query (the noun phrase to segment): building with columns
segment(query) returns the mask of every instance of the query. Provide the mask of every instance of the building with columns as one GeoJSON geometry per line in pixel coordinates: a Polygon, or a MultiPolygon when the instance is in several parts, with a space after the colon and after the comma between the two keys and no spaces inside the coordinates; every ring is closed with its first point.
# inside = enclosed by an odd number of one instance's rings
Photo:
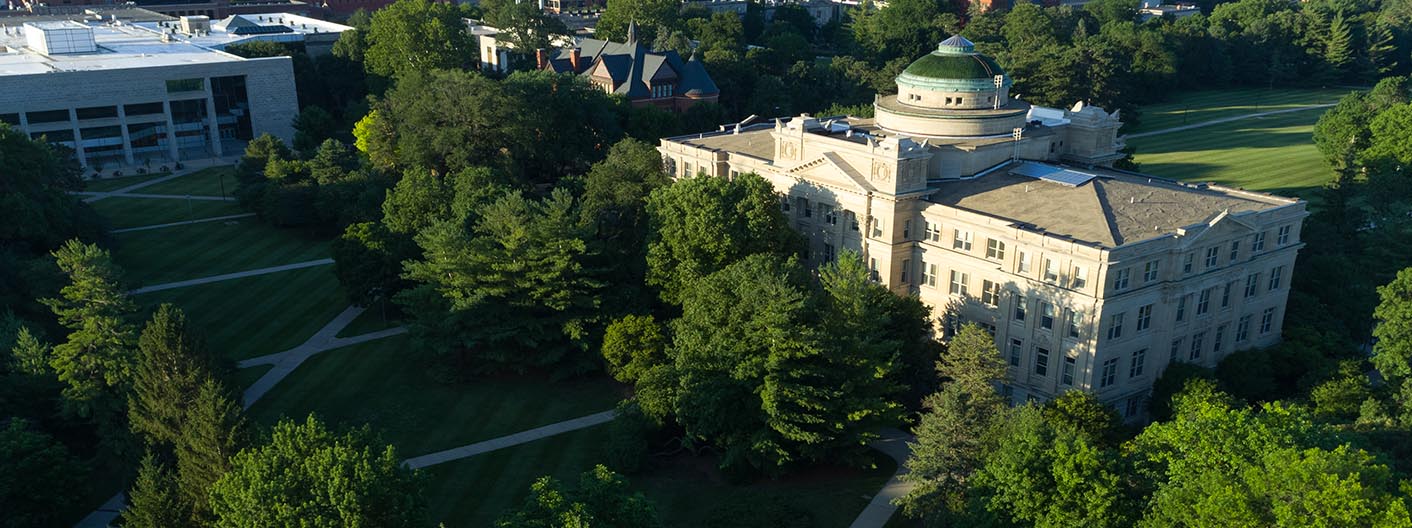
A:
{"type": "Polygon", "coordinates": [[[659,149],[673,175],[727,177],[752,171],[773,182],[787,218],[809,241],[806,259],[815,266],[833,260],[841,250],[861,252],[877,280],[899,295],[916,295],[931,307],[943,340],[963,322],[976,322],[992,333],[1011,370],[1005,389],[1014,402],[1051,399],[1070,389],[1089,390],[1131,419],[1143,416],[1152,383],[1168,364],[1179,361],[1213,366],[1232,351],[1278,343],[1305,207],[1304,201],[1206,184],[1184,183],[1110,168],[1122,145],[1118,116],[1079,102],[1069,109],[1042,108],[1009,97],[1010,78],[962,37],[952,37],[897,76],[898,94],[876,98],[874,119],[799,117],[721,127],[719,131],[662,139],[659,149]]]}
{"type": "Polygon", "coordinates": [[[93,169],[239,154],[246,141],[267,132],[290,142],[294,132],[292,123],[298,108],[290,57],[247,59],[185,41],[178,36],[123,22],[79,19],[29,21],[5,26],[0,37],[0,120],[33,136],[72,147],[80,164],[93,169]]]}

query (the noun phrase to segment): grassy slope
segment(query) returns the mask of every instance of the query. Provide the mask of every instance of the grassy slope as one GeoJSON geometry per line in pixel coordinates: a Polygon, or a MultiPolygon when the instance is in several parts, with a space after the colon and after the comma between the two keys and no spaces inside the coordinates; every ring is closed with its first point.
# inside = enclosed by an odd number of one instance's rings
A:
{"type": "Polygon", "coordinates": [[[424,353],[412,349],[411,338],[402,335],[324,353],[308,361],[252,408],[252,414],[259,422],[271,424],[281,416],[301,417],[315,411],[328,422],[355,426],[369,423],[397,447],[404,456],[416,456],[513,433],[614,408],[621,395],[615,384],[604,379],[554,382],[540,377],[479,378],[466,382],[449,382],[436,380],[436,370],[445,367],[425,358],[424,353]]]}
{"type": "Polygon", "coordinates": [[[109,178],[86,180],[84,190],[94,192],[104,192],[111,191],[132,185],[144,182],[161,177],[167,176],[170,173],[163,172],[159,173],[151,173],[143,175],[128,175],[118,178],[109,178]]]}
{"type": "Polygon", "coordinates": [[[91,203],[91,207],[108,220],[111,227],[116,229],[161,224],[245,213],[236,202],[195,201],[149,198],[135,198],[116,196],[91,203]]]}
{"type": "Polygon", "coordinates": [[[237,183],[234,174],[235,170],[231,167],[213,167],[205,169],[164,182],[143,188],[139,192],[149,194],[221,196],[223,189],[226,196],[232,196],[237,183]]]}
{"type": "Polygon", "coordinates": [[[1309,105],[1335,103],[1350,90],[1343,89],[1324,89],[1316,90],[1282,89],[1272,91],[1264,89],[1230,89],[1176,93],[1169,101],[1141,107],[1141,125],[1125,132],[1133,133],[1153,131],[1241,115],[1288,109],[1309,105]]]}
{"type": "Polygon", "coordinates": [[[284,351],[305,341],[348,306],[329,265],[136,295],[133,299],[151,308],[162,302],[170,302],[184,309],[190,318],[201,326],[206,333],[208,345],[228,358],[241,359],[284,351]]]}
{"type": "Polygon", "coordinates": [[[129,278],[137,285],[152,284],[190,279],[325,258],[329,258],[328,241],[307,237],[296,231],[271,227],[254,218],[246,218],[235,221],[195,224],[156,230],[121,234],[117,236],[119,244],[114,253],[116,261],[129,271],[129,278]]]}

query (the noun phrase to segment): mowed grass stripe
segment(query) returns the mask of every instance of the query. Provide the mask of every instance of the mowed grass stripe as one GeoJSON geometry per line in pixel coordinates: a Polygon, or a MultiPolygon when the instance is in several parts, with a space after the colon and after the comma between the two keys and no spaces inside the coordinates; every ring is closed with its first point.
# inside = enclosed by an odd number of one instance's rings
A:
{"type": "Polygon", "coordinates": [[[91,180],[85,180],[84,190],[92,192],[107,192],[166,176],[170,173],[161,172],[159,173],[151,173],[143,175],[127,175],[117,178],[106,178],[91,180]]]}
{"type": "Polygon", "coordinates": [[[189,203],[183,200],[176,200],[153,198],[136,198],[115,196],[89,204],[108,221],[110,227],[116,229],[160,224],[238,214],[245,212],[238,204],[230,202],[194,201],[189,203]]]}
{"type": "Polygon", "coordinates": [[[1137,151],[1135,158],[1144,173],[1190,181],[1212,182],[1246,189],[1300,195],[1308,198],[1332,177],[1312,140],[1312,125],[1322,113],[1320,109],[1279,115],[1243,120],[1186,131],[1134,139],[1129,142],[1137,151]]]}
{"type": "Polygon", "coordinates": [[[1175,127],[1247,114],[1280,110],[1318,104],[1332,104],[1352,90],[1346,89],[1281,89],[1277,90],[1255,89],[1236,89],[1177,93],[1171,101],[1142,107],[1141,123],[1129,132],[1143,132],[1175,127]]]}
{"type": "Polygon", "coordinates": [[[611,409],[621,397],[621,388],[606,378],[554,381],[541,376],[514,376],[472,379],[464,382],[441,381],[441,372],[449,368],[414,345],[415,341],[405,334],[319,354],[304,364],[251,409],[253,418],[265,424],[274,423],[281,416],[302,417],[313,411],[331,423],[357,426],[366,423],[381,431],[408,458],[507,435],[611,409]]]}
{"type": "Polygon", "coordinates": [[[226,196],[232,196],[237,183],[234,167],[211,167],[175,178],[158,184],[142,188],[139,192],[151,194],[180,195],[197,195],[220,196],[223,188],[226,196]]]}
{"type": "Polygon", "coordinates": [[[117,236],[118,245],[114,253],[116,261],[128,271],[134,287],[191,279],[325,258],[329,256],[328,241],[310,237],[296,231],[273,228],[252,217],[226,222],[215,222],[178,226],[165,229],[125,233],[117,236]]]}
{"type": "Polygon", "coordinates": [[[184,309],[190,318],[205,331],[209,346],[224,356],[236,360],[283,351],[303,343],[348,305],[329,267],[318,267],[225,281],[139,295],[134,299],[150,309],[163,302],[170,302],[184,309]]]}

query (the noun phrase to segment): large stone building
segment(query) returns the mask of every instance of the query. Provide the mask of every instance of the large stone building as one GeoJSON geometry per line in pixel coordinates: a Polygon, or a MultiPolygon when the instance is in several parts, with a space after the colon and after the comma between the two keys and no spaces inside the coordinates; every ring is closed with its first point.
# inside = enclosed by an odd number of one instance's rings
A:
{"type": "Polygon", "coordinates": [[[933,309],[942,332],[949,334],[962,322],[977,322],[992,332],[1011,369],[1007,391],[1015,401],[1052,398],[1069,389],[1090,390],[1131,418],[1142,414],[1153,381],[1171,361],[1213,365],[1234,350],[1272,345],[1278,341],[1305,208],[1303,201],[1211,185],[1184,183],[1108,168],[1119,157],[1118,116],[1079,103],[1067,110],[1036,107],[1009,96],[1010,79],[998,65],[958,36],[912,64],[897,79],[898,95],[876,98],[875,119],[801,117],[661,140],[660,150],[675,176],[698,174],[723,177],[754,171],[773,182],[781,197],[781,208],[809,242],[807,259],[817,266],[845,250],[860,252],[881,283],[901,295],[917,295],[933,309]]]}
{"type": "Polygon", "coordinates": [[[246,59],[188,42],[175,35],[124,22],[82,19],[25,21],[19,26],[6,26],[0,34],[0,120],[31,135],[73,147],[81,165],[96,168],[238,154],[250,138],[268,132],[289,142],[293,137],[292,120],[299,112],[290,57],[246,59]]]}

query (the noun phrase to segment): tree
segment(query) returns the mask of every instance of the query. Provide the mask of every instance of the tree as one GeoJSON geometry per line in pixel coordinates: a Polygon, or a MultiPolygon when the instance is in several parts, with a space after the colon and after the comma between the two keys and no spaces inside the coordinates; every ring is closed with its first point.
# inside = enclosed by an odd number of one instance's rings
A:
{"type": "Polygon", "coordinates": [[[50,365],[66,385],[63,392],[67,405],[81,416],[96,418],[107,426],[117,426],[111,421],[124,404],[136,360],[133,348],[136,333],[129,319],[136,310],[122,285],[120,269],[113,263],[107,250],[72,239],[53,253],[58,266],[70,278],[70,283],[62,288],[58,298],[42,299],[43,303],[50,307],[63,325],[71,330],[66,342],[55,345],[50,365]]]}
{"type": "Polygon", "coordinates": [[[994,338],[982,328],[974,324],[965,324],[954,336],[936,366],[937,372],[945,379],[964,388],[969,393],[978,394],[994,390],[994,385],[1002,380],[1006,379],[1008,368],[995,345],[994,338]]]}
{"type": "Polygon", "coordinates": [[[186,413],[176,445],[177,475],[178,487],[190,509],[193,518],[205,524],[211,518],[210,489],[232,469],[233,458],[249,441],[248,425],[240,404],[231,398],[220,383],[208,378],[200,385],[186,413]]]}
{"type": "Polygon", "coordinates": [[[1352,30],[1342,11],[1339,11],[1331,21],[1324,54],[1324,59],[1332,70],[1338,74],[1339,79],[1347,78],[1355,60],[1355,55],[1352,30]]]}
{"type": "Polygon", "coordinates": [[[609,282],[614,285],[610,294],[617,300],[609,305],[627,307],[640,302],[646,273],[645,255],[648,232],[647,197],[655,190],[670,184],[670,179],[664,170],[661,156],[651,144],[631,139],[625,139],[613,145],[605,159],[593,165],[585,178],[582,199],[582,220],[591,230],[603,260],[601,267],[609,269],[609,282]]]}
{"type": "Polygon", "coordinates": [[[138,338],[138,355],[134,371],[132,394],[128,401],[128,417],[133,431],[144,436],[149,446],[170,446],[180,440],[185,415],[193,404],[202,383],[213,376],[216,370],[216,359],[204,345],[203,341],[189,325],[183,311],[170,304],[161,304],[138,338]]]}
{"type": "Polygon", "coordinates": [[[960,29],[960,19],[953,13],[944,12],[942,8],[944,4],[935,0],[895,0],[887,3],[887,8],[876,8],[872,3],[864,3],[853,12],[853,38],[875,65],[897,58],[905,58],[908,62],[935,49],[938,43],[960,29]]]}
{"type": "Polygon", "coordinates": [[[1110,447],[1116,444],[1117,429],[1121,426],[1121,418],[1113,408],[1100,402],[1093,394],[1078,390],[1069,390],[1044,406],[1041,411],[1045,421],[1057,430],[1068,430],[1083,437],[1088,443],[1110,447]]]}
{"type": "Polygon", "coordinates": [[[600,526],[626,528],[654,528],[662,525],[654,505],[639,492],[630,492],[626,479],[602,465],[581,474],[577,486],[567,489],[551,477],[541,477],[530,486],[530,494],[520,508],[507,512],[495,523],[498,528],[553,528],[571,526],[600,526]]]}
{"type": "Polygon", "coordinates": [[[86,471],[64,446],[45,433],[32,429],[26,420],[10,417],[0,428],[0,511],[4,512],[6,524],[17,528],[37,528],[56,525],[71,520],[64,517],[76,495],[86,471]]]}
{"type": "Polygon", "coordinates": [[[232,458],[230,470],[211,487],[210,498],[216,527],[281,526],[354,526],[407,527],[421,526],[426,522],[425,501],[422,496],[420,474],[401,465],[393,446],[380,447],[366,429],[339,434],[330,431],[311,415],[303,424],[285,419],[275,425],[268,443],[241,451],[232,458]]]}
{"type": "Polygon", "coordinates": [[[342,126],[329,112],[321,107],[309,105],[303,108],[295,118],[293,124],[295,131],[293,145],[295,149],[304,152],[310,152],[320,147],[322,143],[339,134],[342,126]]]}
{"type": "Polygon", "coordinates": [[[367,32],[367,47],[364,53],[364,63],[369,72],[388,77],[400,79],[409,72],[423,72],[435,69],[455,69],[469,63],[474,56],[477,48],[462,22],[458,6],[425,0],[399,0],[373,13],[367,32]]]}
{"type": "Polygon", "coordinates": [[[1208,369],[1194,364],[1183,362],[1176,362],[1168,366],[1154,382],[1152,392],[1149,401],[1149,408],[1150,416],[1155,420],[1166,420],[1171,418],[1173,414],[1173,397],[1186,389],[1193,380],[1214,380],[1214,374],[1208,369]]]}
{"type": "Polygon", "coordinates": [[[658,27],[675,28],[681,3],[672,0],[614,0],[605,10],[601,16],[595,29],[596,35],[605,40],[616,42],[627,41],[629,25],[636,24],[637,41],[645,44],[653,42],[657,35],[656,32],[658,27]]]}
{"type": "Polygon", "coordinates": [[[572,197],[565,189],[556,189],[550,196],[536,203],[517,192],[508,194],[479,210],[479,219],[469,231],[462,222],[444,222],[427,229],[416,237],[425,258],[407,264],[405,277],[419,284],[398,297],[398,301],[413,318],[412,331],[441,354],[454,354],[477,369],[490,370],[555,367],[576,371],[597,364],[586,353],[589,333],[599,310],[601,281],[596,278],[598,272],[584,267],[592,255],[572,197]]]}
{"type": "Polygon", "coordinates": [[[647,209],[649,220],[647,282],[660,289],[662,299],[671,303],[679,303],[690,283],[753,254],[766,253],[784,257],[795,253],[797,236],[787,224],[771,184],[752,172],[731,179],[715,177],[688,177],[652,192],[648,199],[647,209]]]}
{"type": "MultiPolygon", "coordinates": [[[[477,73],[445,70],[418,70],[409,71],[399,77],[396,85],[376,108],[376,119],[368,125],[378,132],[359,137],[360,148],[374,158],[375,164],[387,165],[377,160],[380,152],[395,153],[395,165],[402,168],[425,167],[443,173],[456,172],[472,166],[509,167],[509,154],[520,150],[530,139],[520,129],[510,126],[519,122],[515,113],[522,106],[507,96],[502,85],[477,73]]],[[[544,144],[536,144],[534,148],[543,148],[544,144]]]]}
{"type": "Polygon", "coordinates": [[[488,0],[480,3],[486,22],[500,30],[496,37],[499,42],[505,43],[522,53],[531,53],[535,50],[554,48],[555,39],[570,36],[570,31],[559,18],[544,12],[534,3],[509,0],[488,0]]]}
{"type": "Polygon", "coordinates": [[[175,480],[170,470],[158,462],[150,452],[143,460],[139,468],[136,480],[128,496],[128,505],[121,513],[122,525],[126,528],[167,528],[187,525],[188,519],[186,513],[189,507],[174,484],[175,480]]]}
{"type": "Polygon", "coordinates": [[[1392,282],[1377,289],[1381,301],[1373,313],[1378,322],[1373,332],[1375,338],[1373,364],[1385,376],[1397,381],[1412,376],[1412,268],[1407,268],[1400,271],[1392,282]]]}
{"type": "Polygon", "coordinates": [[[627,315],[608,326],[603,339],[602,352],[608,366],[608,371],[616,380],[626,383],[635,383],[639,377],[651,368],[665,363],[667,340],[653,316],[627,315]]]}
{"type": "Polygon", "coordinates": [[[247,146],[237,166],[237,175],[243,184],[264,179],[264,171],[272,159],[286,160],[292,158],[292,154],[282,140],[266,132],[252,140],[247,146]]]}

